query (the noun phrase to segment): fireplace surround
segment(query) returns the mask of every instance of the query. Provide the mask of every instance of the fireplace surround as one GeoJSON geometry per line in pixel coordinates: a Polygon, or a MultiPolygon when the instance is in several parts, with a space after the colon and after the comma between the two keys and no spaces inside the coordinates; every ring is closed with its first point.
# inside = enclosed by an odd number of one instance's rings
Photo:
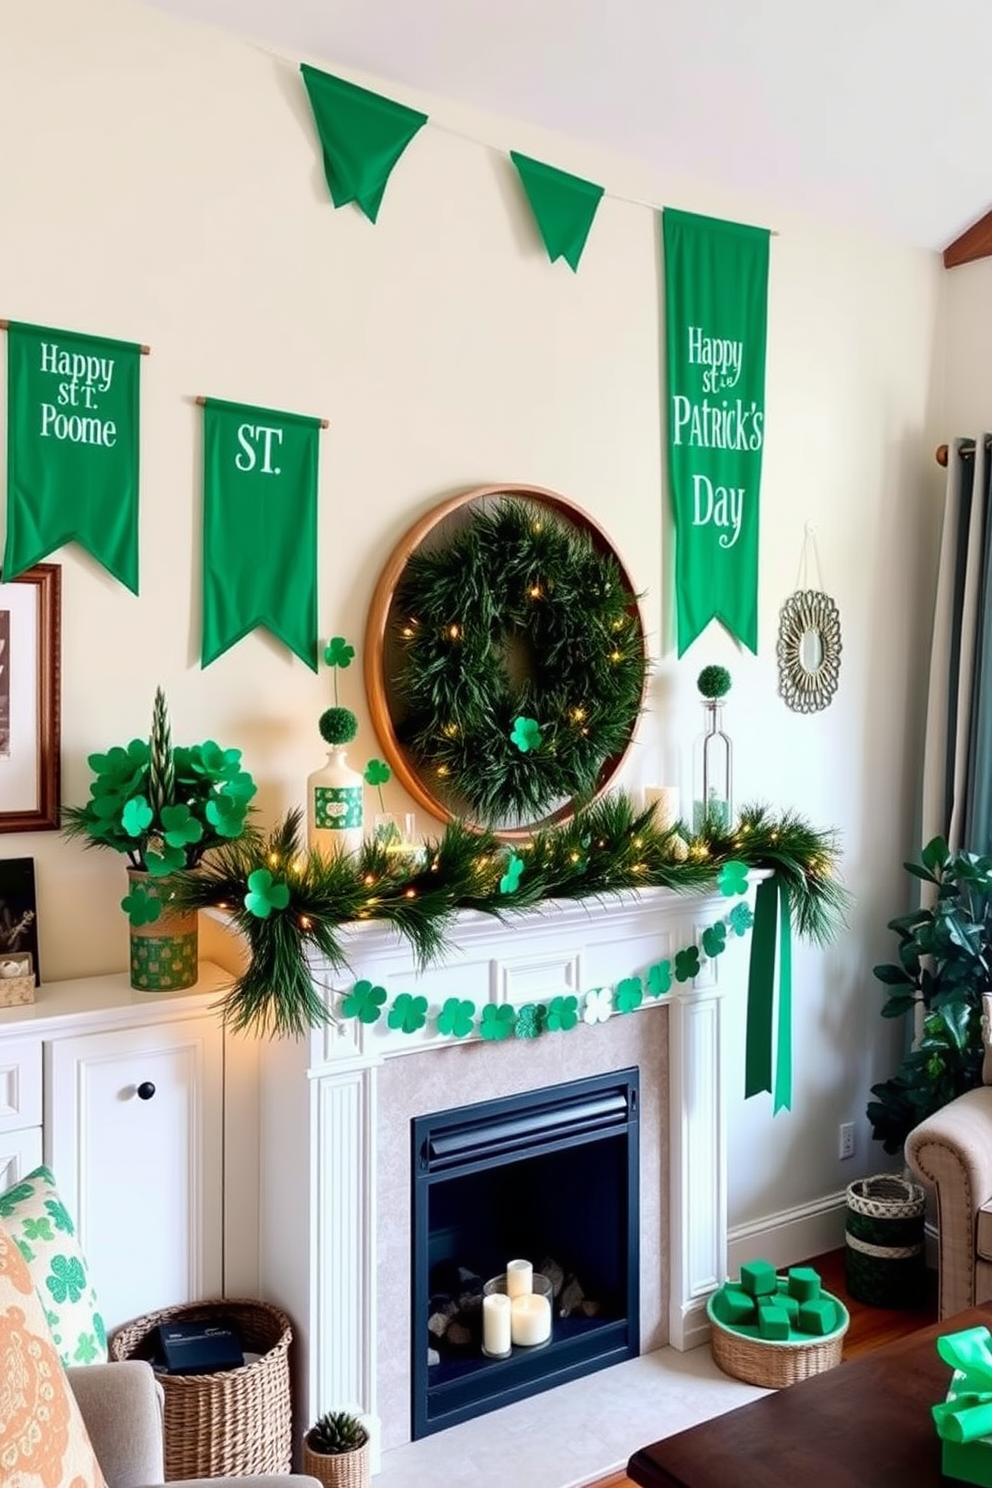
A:
{"type": "Polygon", "coordinates": [[[706,1340],[705,1298],[726,1277],[726,1139],[722,1073],[721,1003],[727,993],[745,993],[747,944],[733,938],[721,957],[704,961],[697,978],[602,1024],[502,1043],[440,1036],[433,1018],[416,1034],[340,1018],[340,1003],[358,978],[368,978],[394,996],[403,990],[425,995],[434,1011],[450,996],[515,1007],[560,995],[613,986],[692,942],[729,907],[722,894],[689,895],[649,888],[600,902],[554,902],[501,921],[471,911],[458,914],[444,962],[418,972],[409,945],[384,926],[366,922],[346,929],[347,972],[313,963],[313,978],[332,1014],[332,1023],[301,1040],[275,1040],[261,1049],[260,1283],[263,1296],[283,1306],[294,1320],[297,1342],[298,1419],[303,1423],[328,1408],[349,1407],[369,1419],[376,1454],[411,1440],[411,1122],[427,1113],[635,1067],[639,1071],[640,1230],[638,1347],[644,1353],[666,1344],[688,1349],[706,1340]]]}

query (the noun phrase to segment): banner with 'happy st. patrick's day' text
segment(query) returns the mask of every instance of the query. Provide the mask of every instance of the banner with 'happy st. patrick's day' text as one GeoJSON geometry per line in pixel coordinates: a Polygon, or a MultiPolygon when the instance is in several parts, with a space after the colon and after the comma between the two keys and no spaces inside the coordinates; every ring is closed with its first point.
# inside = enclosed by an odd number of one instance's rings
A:
{"type": "Polygon", "coordinates": [[[663,216],[668,394],[668,454],[675,532],[677,647],[680,656],[714,618],[753,652],[757,652],[759,500],[763,448],[769,242],[769,231],[665,208],[663,216]]]}
{"type": "Polygon", "coordinates": [[[321,419],[207,398],[204,402],[203,629],[201,663],[204,668],[260,624],[316,671],[318,662],[316,560],[318,449],[321,419]]]}
{"type": "Polygon", "coordinates": [[[115,577],[137,594],[138,586],[139,376],[140,345],[11,321],[8,325],[7,525],[2,569],[5,580],[14,578],[69,541],[77,541],[115,577]]]}

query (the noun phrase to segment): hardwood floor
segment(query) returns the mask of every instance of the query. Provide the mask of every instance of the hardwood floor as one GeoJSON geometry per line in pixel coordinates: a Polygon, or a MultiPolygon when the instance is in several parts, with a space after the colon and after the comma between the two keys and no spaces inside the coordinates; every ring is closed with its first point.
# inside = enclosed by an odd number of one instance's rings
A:
{"type": "MultiPolygon", "coordinates": [[[[927,1272],[927,1291],[918,1309],[883,1309],[867,1305],[851,1298],[846,1289],[846,1258],[844,1248],[810,1259],[803,1263],[812,1266],[820,1273],[824,1287],[845,1302],[850,1314],[850,1326],[844,1340],[843,1359],[849,1359],[882,1346],[936,1320],[937,1316],[937,1279],[934,1271],[927,1272]]],[[[637,1488],[622,1472],[600,1480],[591,1488],[637,1488]]]]}

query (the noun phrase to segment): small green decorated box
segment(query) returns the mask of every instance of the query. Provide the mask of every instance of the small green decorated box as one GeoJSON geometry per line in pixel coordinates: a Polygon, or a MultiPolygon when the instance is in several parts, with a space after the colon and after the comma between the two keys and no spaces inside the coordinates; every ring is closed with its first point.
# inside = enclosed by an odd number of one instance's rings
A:
{"type": "Polygon", "coordinates": [[[807,1267],[791,1267],[788,1272],[788,1292],[801,1303],[810,1302],[819,1298],[821,1291],[821,1278],[814,1268],[807,1267]]]}
{"type": "Polygon", "coordinates": [[[735,1326],[755,1321],[756,1307],[755,1299],[739,1285],[727,1282],[720,1290],[718,1313],[720,1320],[731,1326],[735,1326]]]}
{"type": "Polygon", "coordinates": [[[777,1289],[777,1277],[774,1267],[765,1260],[757,1260],[741,1265],[740,1283],[744,1290],[754,1298],[775,1293],[777,1289]]]}
{"type": "Polygon", "coordinates": [[[837,1312],[833,1301],[825,1297],[821,1297],[799,1304],[798,1313],[798,1328],[802,1332],[818,1336],[824,1336],[832,1332],[836,1325],[837,1312]]]}
{"type": "Polygon", "coordinates": [[[759,1310],[759,1334],[763,1339],[774,1340],[788,1340],[790,1336],[790,1319],[786,1310],[773,1304],[761,1306],[759,1310]]]}
{"type": "MultiPolygon", "coordinates": [[[[983,1488],[992,1488],[992,1436],[986,1436],[970,1441],[958,1441],[941,1438],[941,1468],[943,1476],[983,1488]]],[[[959,1371],[955,1372],[945,1400],[950,1404],[957,1400],[958,1392],[965,1386],[965,1375],[959,1371]]]]}

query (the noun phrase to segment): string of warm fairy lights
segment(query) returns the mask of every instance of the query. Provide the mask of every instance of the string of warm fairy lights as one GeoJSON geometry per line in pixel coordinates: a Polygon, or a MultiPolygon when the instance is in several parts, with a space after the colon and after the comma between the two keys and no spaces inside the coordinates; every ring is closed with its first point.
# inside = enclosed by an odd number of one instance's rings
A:
{"type": "Polygon", "coordinates": [[[331,1014],[312,982],[311,955],[342,971],[347,969],[347,925],[358,920],[387,922],[410,943],[419,966],[426,967],[441,956],[458,911],[472,909],[503,918],[547,900],[595,897],[658,885],[680,892],[700,892],[713,885],[726,864],[773,870],[788,891],[797,935],[819,944],[831,939],[847,899],[836,874],[838,853],[833,833],[814,829],[794,812],[776,817],[761,806],[746,807],[731,832],[710,823],[695,837],[682,828],[660,831],[650,810],[639,810],[624,793],[614,793],[580,811],[565,825],[537,832],[527,843],[508,845],[491,833],[470,830],[460,821],[451,821],[440,837],[425,844],[418,860],[369,839],[357,858],[305,849],[301,839],[301,812],[291,811],[266,841],[255,835],[219,849],[197,874],[179,876],[176,907],[225,909],[248,945],[248,966],[223,1001],[224,1016],[233,1027],[271,1035],[300,1034],[327,1021],[331,1014]]]}

